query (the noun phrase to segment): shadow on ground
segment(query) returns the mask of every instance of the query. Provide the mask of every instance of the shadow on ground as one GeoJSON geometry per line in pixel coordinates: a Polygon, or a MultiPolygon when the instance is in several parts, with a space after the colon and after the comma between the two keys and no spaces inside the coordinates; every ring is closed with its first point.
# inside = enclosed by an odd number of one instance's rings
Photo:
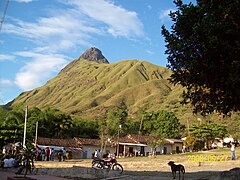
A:
{"type": "MultiPolygon", "coordinates": [[[[80,180],[93,179],[106,179],[110,180],[111,179],[134,180],[168,180],[172,179],[172,175],[170,171],[124,171],[121,175],[111,170],[106,170],[89,168],[83,167],[75,166],[71,168],[38,168],[38,173],[36,177],[41,177],[45,176],[54,177],[59,177],[67,179],[80,180]]],[[[208,170],[210,171],[187,172],[184,175],[184,180],[240,180],[240,168],[235,168],[228,171],[214,171],[208,170]]],[[[14,173],[17,169],[0,169],[0,180],[5,180],[1,178],[1,173],[8,171],[14,173]]],[[[179,179],[178,173],[176,179],[179,179]]],[[[183,179],[182,177],[181,175],[181,179],[183,179]]]]}

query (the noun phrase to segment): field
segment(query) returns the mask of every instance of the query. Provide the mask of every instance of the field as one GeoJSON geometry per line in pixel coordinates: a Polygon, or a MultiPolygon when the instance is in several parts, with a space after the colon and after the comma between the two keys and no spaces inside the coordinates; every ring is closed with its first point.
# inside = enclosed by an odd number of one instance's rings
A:
{"type": "MultiPolygon", "coordinates": [[[[175,162],[184,165],[186,170],[185,179],[215,179],[219,175],[221,171],[226,171],[240,166],[240,148],[237,146],[236,151],[237,160],[233,161],[232,162],[231,157],[230,148],[222,149],[218,149],[209,151],[205,151],[190,153],[181,154],[165,155],[159,155],[154,158],[152,157],[142,157],[120,158],[119,157],[118,162],[123,165],[124,169],[123,175],[128,177],[125,179],[164,179],[171,179],[170,167],[166,164],[171,160],[175,162]]],[[[36,162],[36,166],[43,168],[69,168],[73,166],[91,168],[91,159],[79,159],[77,160],[68,160],[64,162],[56,162],[58,161],[50,162],[36,162]]]]}

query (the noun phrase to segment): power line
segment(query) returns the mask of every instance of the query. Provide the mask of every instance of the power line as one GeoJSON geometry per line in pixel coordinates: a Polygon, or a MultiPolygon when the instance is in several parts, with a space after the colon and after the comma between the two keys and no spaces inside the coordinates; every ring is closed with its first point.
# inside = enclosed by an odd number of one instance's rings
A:
{"type": "Polygon", "coordinates": [[[0,20],[0,32],[1,32],[3,21],[4,23],[4,20],[8,6],[9,2],[9,0],[7,0],[5,6],[2,17],[0,20]]]}

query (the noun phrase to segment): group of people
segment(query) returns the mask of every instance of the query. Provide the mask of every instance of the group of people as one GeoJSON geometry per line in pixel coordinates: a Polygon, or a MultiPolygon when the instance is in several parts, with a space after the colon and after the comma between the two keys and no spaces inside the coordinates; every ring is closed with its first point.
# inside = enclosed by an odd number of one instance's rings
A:
{"type": "Polygon", "coordinates": [[[64,148],[57,151],[54,150],[54,148],[47,147],[45,148],[41,148],[37,147],[34,152],[35,160],[38,161],[54,161],[55,157],[56,156],[59,161],[64,161],[69,158],[69,153],[71,153],[64,148]]]}
{"type": "Polygon", "coordinates": [[[36,147],[36,149],[34,151],[34,156],[36,161],[53,161],[55,156],[55,152],[54,148],[48,148],[50,147],[42,148],[36,147]]]}
{"type": "Polygon", "coordinates": [[[1,167],[4,168],[18,167],[20,162],[20,161],[19,157],[18,157],[14,155],[7,155],[9,154],[5,155],[6,156],[2,158],[1,163],[1,167]]]}
{"type": "MultiPolygon", "coordinates": [[[[33,160],[38,161],[54,161],[55,157],[56,156],[59,161],[64,161],[67,159],[69,159],[70,152],[68,151],[64,148],[59,150],[60,151],[55,151],[54,148],[47,147],[45,148],[35,147],[37,148],[33,148],[31,152],[32,152],[32,162],[33,160]]],[[[18,167],[24,159],[24,155],[21,153],[16,154],[12,154],[11,151],[7,151],[4,147],[1,155],[0,153],[1,157],[2,157],[0,162],[1,168],[5,168],[18,167]]]]}
{"type": "Polygon", "coordinates": [[[60,163],[60,161],[64,161],[68,159],[69,159],[70,152],[68,150],[67,152],[65,148],[64,148],[60,150],[59,149],[57,156],[58,154],[58,159],[60,163]]]}

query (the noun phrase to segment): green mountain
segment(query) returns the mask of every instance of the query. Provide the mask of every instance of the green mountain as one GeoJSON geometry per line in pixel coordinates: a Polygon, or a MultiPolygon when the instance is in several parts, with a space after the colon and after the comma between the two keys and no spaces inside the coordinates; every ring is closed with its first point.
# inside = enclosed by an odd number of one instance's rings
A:
{"type": "Polygon", "coordinates": [[[148,111],[166,109],[164,110],[172,111],[179,115],[183,122],[188,117],[193,117],[190,108],[182,107],[179,102],[182,89],[180,86],[174,86],[168,82],[167,78],[171,75],[171,71],[167,68],[158,66],[142,60],[125,60],[115,63],[109,64],[107,60],[97,48],[91,48],[82,55],[67,65],[57,76],[50,80],[43,86],[21,94],[10,103],[9,106],[13,106],[20,103],[27,105],[31,107],[35,106],[41,108],[48,106],[60,109],[60,110],[74,114],[80,115],[85,118],[96,118],[104,115],[108,109],[115,108],[119,106],[121,102],[124,102],[127,106],[130,116],[134,118],[140,109],[148,111]]]}

